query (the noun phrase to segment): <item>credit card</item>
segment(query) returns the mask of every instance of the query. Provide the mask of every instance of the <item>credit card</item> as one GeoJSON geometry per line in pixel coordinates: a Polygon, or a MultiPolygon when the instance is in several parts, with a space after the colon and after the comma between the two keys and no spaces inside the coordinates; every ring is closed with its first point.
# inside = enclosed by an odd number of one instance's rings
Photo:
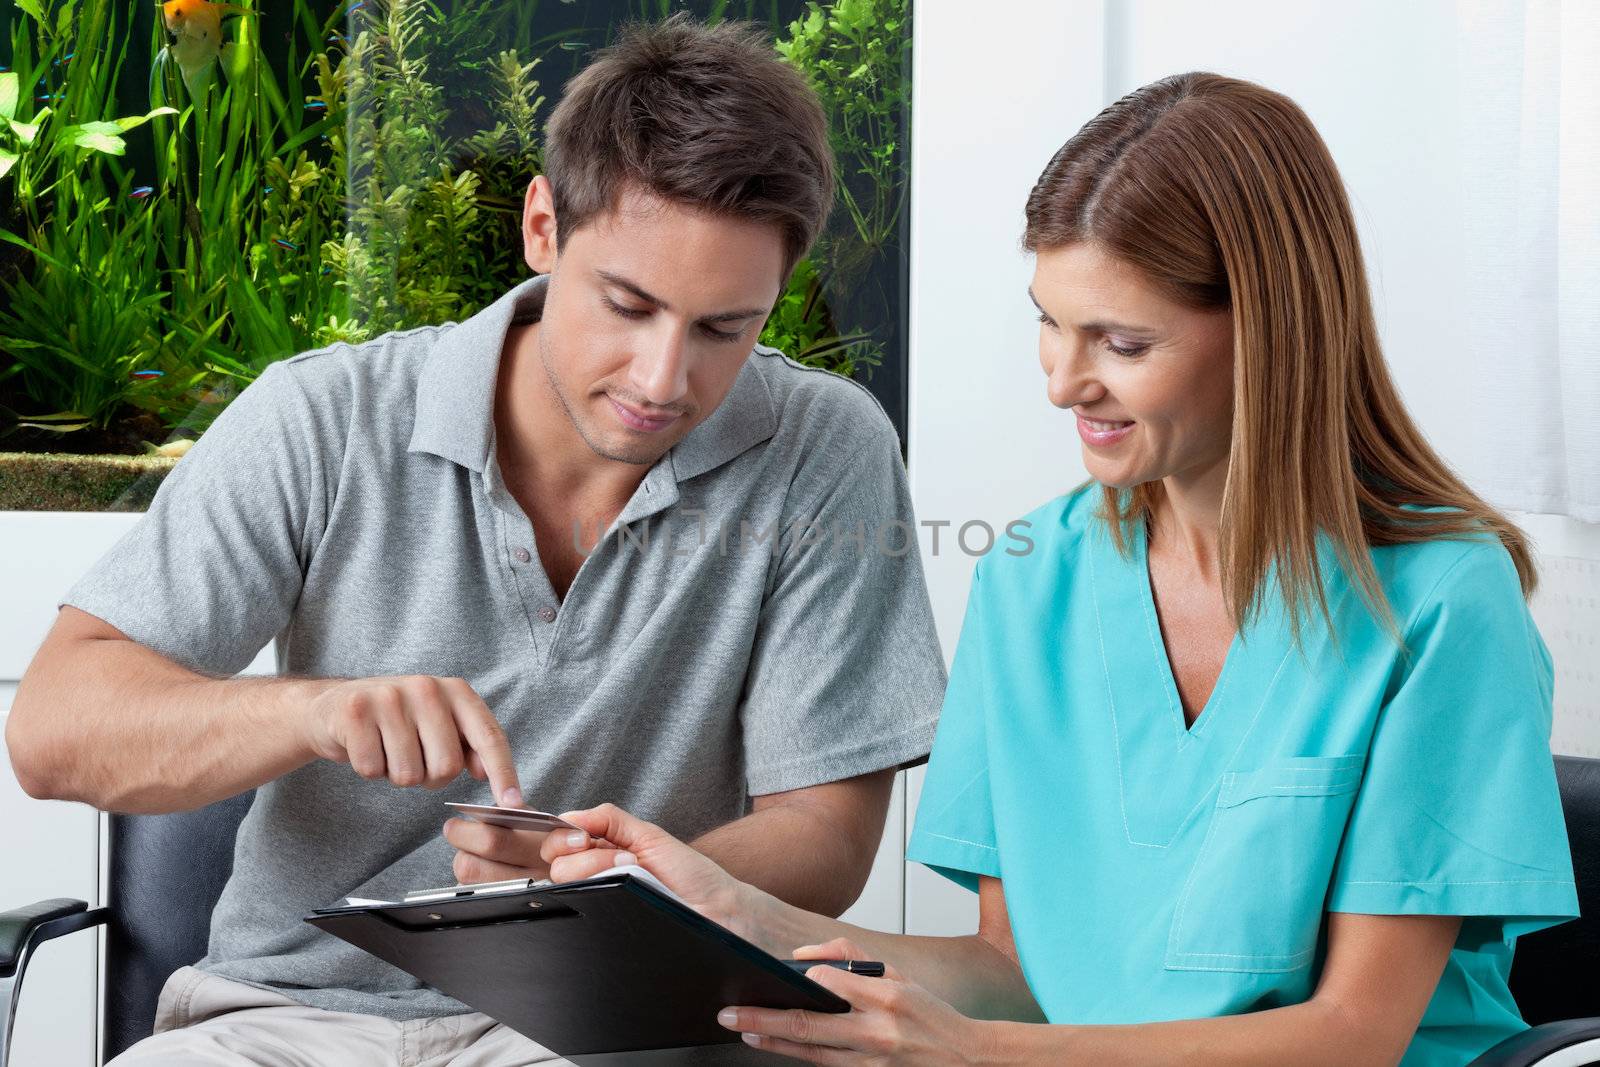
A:
{"type": "Polygon", "coordinates": [[[511,829],[545,832],[557,830],[582,829],[552,814],[528,809],[450,802],[446,802],[446,806],[463,816],[487,824],[511,829]]]}

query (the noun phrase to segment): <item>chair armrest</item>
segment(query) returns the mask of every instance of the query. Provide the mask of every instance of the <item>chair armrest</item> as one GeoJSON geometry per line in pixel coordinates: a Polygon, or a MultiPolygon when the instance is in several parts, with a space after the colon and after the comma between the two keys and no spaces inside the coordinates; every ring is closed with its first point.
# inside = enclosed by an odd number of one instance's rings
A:
{"type": "MultiPolygon", "coordinates": [[[[10,977],[15,973],[27,947],[42,927],[51,922],[87,912],[87,905],[84,901],[65,898],[45,900],[20,908],[0,913],[0,977],[10,977]]],[[[49,936],[57,936],[72,930],[61,930],[49,936]]]]}
{"type": "Polygon", "coordinates": [[[1583,1064],[1600,1061],[1600,1017],[1554,1021],[1530,1028],[1501,1042],[1472,1061],[1469,1067],[1532,1067],[1554,1056],[1550,1063],[1583,1064]],[[1593,1041],[1594,1047],[1585,1051],[1593,1054],[1570,1058],[1558,1055],[1564,1051],[1576,1056],[1578,1046],[1593,1041]]]}
{"type": "Polygon", "coordinates": [[[58,897],[0,914],[0,1067],[4,1067],[9,1061],[10,1045],[22,980],[31,953],[43,942],[89,927],[109,922],[110,910],[103,908],[89,909],[86,902],[58,897]]]}

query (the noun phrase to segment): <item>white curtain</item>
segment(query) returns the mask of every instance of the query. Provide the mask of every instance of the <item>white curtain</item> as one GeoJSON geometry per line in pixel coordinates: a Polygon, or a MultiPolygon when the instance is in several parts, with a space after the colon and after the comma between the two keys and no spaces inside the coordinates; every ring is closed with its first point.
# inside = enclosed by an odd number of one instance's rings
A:
{"type": "Polygon", "coordinates": [[[1600,0],[1460,0],[1458,7],[1468,291],[1467,317],[1470,357],[1462,369],[1473,375],[1478,448],[1468,480],[1499,507],[1600,522],[1600,0]]]}

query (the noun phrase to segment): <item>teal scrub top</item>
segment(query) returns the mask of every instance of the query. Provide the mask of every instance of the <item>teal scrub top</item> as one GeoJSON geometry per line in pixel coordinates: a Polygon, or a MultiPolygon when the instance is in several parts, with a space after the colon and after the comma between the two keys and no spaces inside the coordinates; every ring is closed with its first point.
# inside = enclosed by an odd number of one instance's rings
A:
{"type": "Polygon", "coordinates": [[[1023,973],[1048,1020],[1067,1024],[1118,1024],[1231,1015],[1302,1002],[1312,995],[1325,954],[1327,912],[1464,915],[1461,932],[1403,1065],[1462,1064],[1525,1026],[1506,987],[1515,936],[1577,916],[1577,900],[1551,753],[1552,666],[1527,610],[1509,553],[1490,537],[1376,548],[1371,556],[1410,654],[1372,617],[1326,552],[1323,577],[1336,640],[1314,610],[1297,651],[1275,590],[1233,643],[1213,693],[1192,728],[1187,728],[1158,627],[1141,529],[1122,555],[1097,513],[1101,492],[1091,485],[1029,515],[1027,554],[989,553],[977,567],[908,854],[971,889],[980,874],[1001,878],[1023,973]]]}

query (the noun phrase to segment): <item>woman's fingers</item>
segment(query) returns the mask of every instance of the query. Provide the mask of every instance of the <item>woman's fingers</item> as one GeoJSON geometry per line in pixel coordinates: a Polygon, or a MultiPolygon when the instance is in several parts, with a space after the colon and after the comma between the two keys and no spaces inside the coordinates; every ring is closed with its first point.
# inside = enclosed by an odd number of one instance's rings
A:
{"type": "MultiPolygon", "coordinates": [[[[845,938],[838,938],[822,944],[802,946],[794,950],[793,958],[799,960],[815,959],[820,960],[873,960],[873,955],[855,943],[845,938]]],[[[903,981],[902,977],[896,969],[886,963],[883,979],[903,981]]]]}
{"type": "Polygon", "coordinates": [[[825,1067],[849,1067],[861,1063],[861,1055],[850,1050],[822,1046],[801,1044],[777,1038],[747,1032],[741,1035],[746,1044],[763,1051],[805,1062],[821,1065],[825,1067]]]}
{"type": "Polygon", "coordinates": [[[666,834],[660,828],[634,816],[614,804],[607,803],[594,808],[566,812],[561,817],[585,830],[594,837],[607,841],[623,849],[632,849],[647,842],[651,834],[666,834]]]}
{"type": "Polygon", "coordinates": [[[614,849],[594,849],[575,855],[559,857],[550,864],[550,878],[556,882],[568,882],[598,875],[617,866],[637,864],[637,859],[630,852],[614,849]]]}
{"type": "Polygon", "coordinates": [[[725,1008],[718,1016],[718,1022],[729,1029],[791,1044],[798,1048],[823,1047],[836,1050],[852,1048],[849,1016],[814,1012],[797,1009],[780,1010],[749,1007],[725,1008]]]}
{"type": "Polygon", "coordinates": [[[616,849],[615,845],[600,839],[592,837],[585,831],[578,830],[564,831],[556,830],[546,835],[540,849],[541,858],[548,864],[561,857],[580,853],[592,849],[616,849]]]}
{"type": "MultiPolygon", "coordinates": [[[[818,964],[806,971],[806,976],[829,991],[847,1001],[856,1009],[869,1008],[889,1010],[893,1008],[905,987],[900,981],[886,977],[872,977],[850,973],[839,969],[818,964]]],[[[865,958],[859,955],[847,958],[865,958]]],[[[836,1016],[823,1016],[828,1019],[836,1016]]]]}
{"type": "Polygon", "coordinates": [[[816,945],[801,946],[794,951],[794,959],[841,959],[845,960],[868,959],[868,955],[853,942],[841,937],[816,945]]]}

